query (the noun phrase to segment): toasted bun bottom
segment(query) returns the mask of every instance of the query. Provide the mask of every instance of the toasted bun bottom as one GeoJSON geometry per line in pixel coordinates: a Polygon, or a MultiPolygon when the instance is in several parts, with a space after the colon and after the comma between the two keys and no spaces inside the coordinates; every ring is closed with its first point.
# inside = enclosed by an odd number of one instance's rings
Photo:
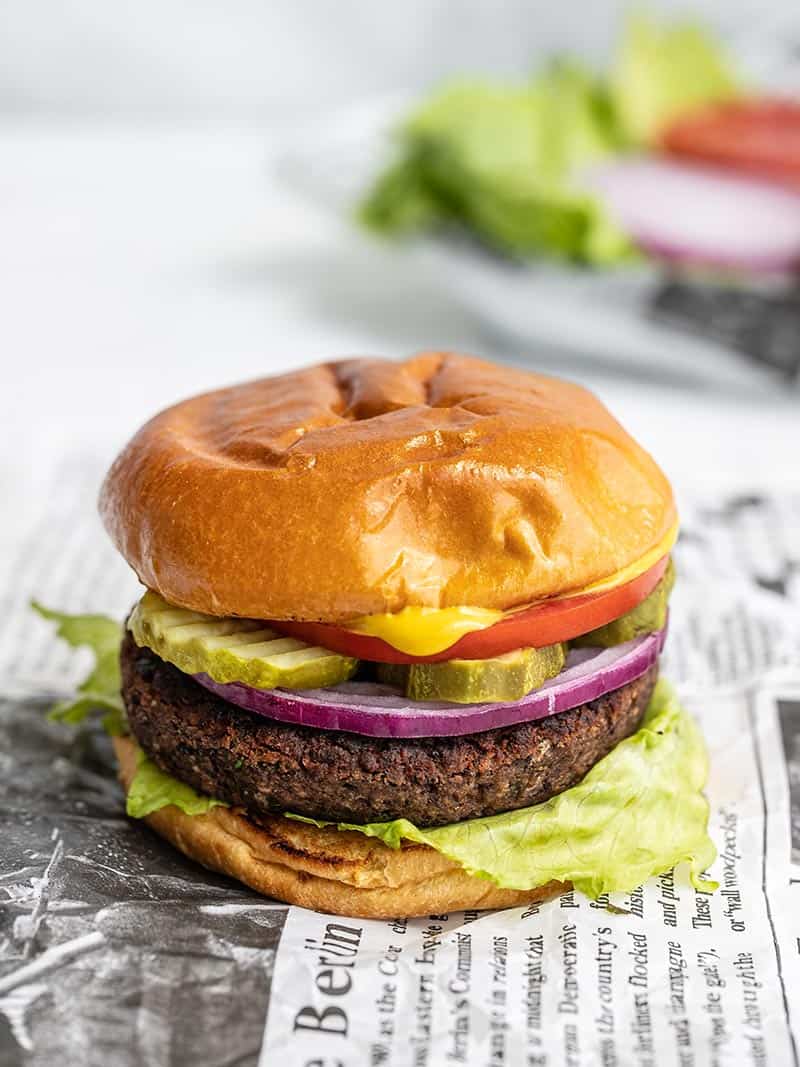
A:
{"type": "MultiPolygon", "coordinates": [[[[492,909],[518,906],[545,899],[563,892],[570,885],[554,881],[527,891],[501,889],[489,881],[467,874],[460,866],[427,846],[408,843],[396,850],[356,832],[318,827],[277,816],[253,824],[240,809],[216,807],[205,815],[189,816],[174,806],[168,806],[145,817],[149,826],[190,858],[212,870],[231,876],[262,894],[314,910],[351,917],[372,918],[412,917],[465,909],[492,909]]],[[[116,737],[113,744],[119,761],[119,777],[127,792],[136,770],[136,746],[130,738],[116,737]]]]}

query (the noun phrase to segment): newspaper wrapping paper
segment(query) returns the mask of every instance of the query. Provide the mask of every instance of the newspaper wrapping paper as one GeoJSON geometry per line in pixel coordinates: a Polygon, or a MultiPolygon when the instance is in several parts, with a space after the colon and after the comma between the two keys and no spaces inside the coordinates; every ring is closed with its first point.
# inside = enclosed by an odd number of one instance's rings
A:
{"type": "Polygon", "coordinates": [[[674,595],[665,670],[703,726],[711,752],[711,831],[721,854],[710,873],[722,884],[712,897],[694,892],[679,869],[627,895],[594,902],[575,894],[525,909],[378,922],[326,916],[271,902],[189,863],[140,825],[127,821],[107,739],[96,729],[76,734],[45,719],[48,702],[70,690],[87,661],[54,641],[51,629],[26,609],[31,594],[64,610],[124,613],[137,585],[104,538],[93,509],[99,471],[93,460],[66,460],[53,484],[46,511],[6,566],[0,633],[2,759],[0,865],[0,1061],[4,1064],[138,1064],[491,1065],[797,1065],[800,1028],[800,497],[748,497],[683,508],[684,531],[677,552],[681,580],[674,595]]]}

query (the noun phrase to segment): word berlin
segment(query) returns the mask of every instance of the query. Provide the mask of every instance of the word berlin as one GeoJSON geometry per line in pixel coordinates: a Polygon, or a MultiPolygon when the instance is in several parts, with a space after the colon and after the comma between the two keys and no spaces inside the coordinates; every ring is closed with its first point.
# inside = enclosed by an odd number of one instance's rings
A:
{"type": "MultiPolygon", "coordinates": [[[[336,923],[327,923],[321,941],[311,938],[306,939],[304,949],[317,954],[315,984],[318,991],[326,997],[342,997],[349,993],[353,984],[351,971],[355,965],[363,929],[336,923]]],[[[347,1036],[349,1023],[347,1012],[337,1003],[324,1005],[321,1009],[306,1004],[295,1014],[293,1031],[310,1031],[328,1035],[347,1036]]]]}

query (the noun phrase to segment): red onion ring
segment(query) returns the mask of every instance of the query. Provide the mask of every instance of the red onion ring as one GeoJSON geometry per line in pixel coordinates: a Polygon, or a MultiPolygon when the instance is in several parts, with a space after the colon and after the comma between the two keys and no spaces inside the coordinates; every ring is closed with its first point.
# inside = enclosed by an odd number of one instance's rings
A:
{"type": "Polygon", "coordinates": [[[194,675],[196,681],[225,700],[250,711],[278,721],[325,730],[335,730],[376,737],[410,738],[465,735],[543,718],[589,702],[640,677],[658,660],[666,634],[666,628],[609,649],[587,648],[570,650],[565,669],[557,676],[518,701],[480,704],[459,704],[447,702],[411,701],[394,687],[368,682],[347,682],[326,689],[306,690],[259,690],[240,683],[219,684],[206,675],[194,675]]]}

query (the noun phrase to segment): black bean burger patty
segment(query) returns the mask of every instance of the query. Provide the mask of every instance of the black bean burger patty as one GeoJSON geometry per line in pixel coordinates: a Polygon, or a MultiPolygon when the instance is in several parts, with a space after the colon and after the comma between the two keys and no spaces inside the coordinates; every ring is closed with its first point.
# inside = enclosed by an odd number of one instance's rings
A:
{"type": "Polygon", "coordinates": [[[240,709],[214,695],[149,650],[138,647],[128,633],[121,649],[122,689],[130,729],[143,749],[162,769],[203,793],[244,808],[255,821],[262,814],[288,811],[315,818],[359,824],[405,817],[420,826],[435,826],[498,813],[540,803],[577,783],[598,760],[638,727],[656,681],[657,668],[597,700],[546,719],[464,736],[439,738],[385,739],[285,724],[240,709]]]}

